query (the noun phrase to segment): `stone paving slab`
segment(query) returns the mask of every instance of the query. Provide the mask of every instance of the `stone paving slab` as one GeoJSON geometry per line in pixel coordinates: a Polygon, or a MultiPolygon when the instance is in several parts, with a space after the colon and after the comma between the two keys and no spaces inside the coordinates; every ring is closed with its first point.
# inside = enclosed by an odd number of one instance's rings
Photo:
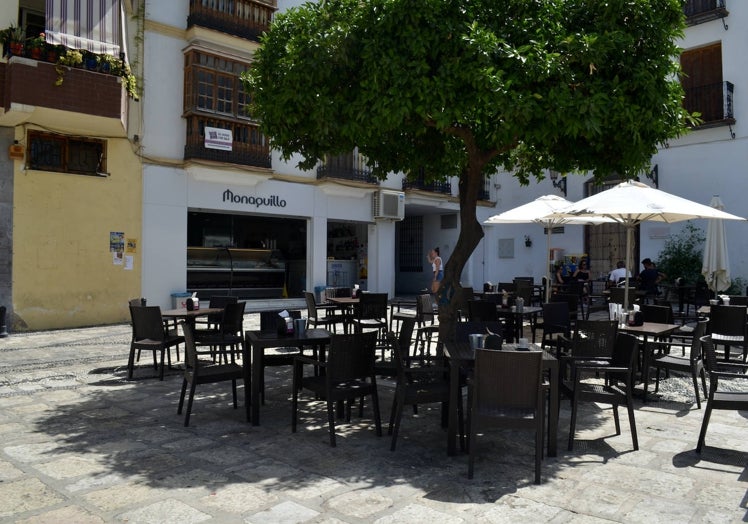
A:
{"type": "MultiPolygon", "coordinates": [[[[287,367],[267,368],[266,403],[261,409],[262,427],[246,424],[243,409],[233,410],[228,384],[199,385],[190,427],[176,414],[182,371],[171,369],[160,383],[145,358],[132,381],[125,380],[130,327],[121,325],[15,335],[0,341],[0,522],[229,522],[246,523],[309,522],[384,523],[543,522],[566,523],[626,522],[738,522],[746,520],[746,413],[714,412],[707,436],[707,448],[701,457],[694,452],[703,413],[694,406],[689,378],[670,377],[648,404],[637,403],[636,418],[641,450],[632,451],[627,418],[622,416],[622,434],[616,437],[611,410],[604,406],[588,406],[580,413],[575,451],[566,451],[570,403],[562,402],[558,457],[544,458],[541,485],[533,484],[533,447],[526,434],[510,432],[489,433],[478,441],[475,479],[467,480],[467,456],[447,457],[439,405],[420,406],[417,415],[406,409],[396,452],[389,452],[389,437],[376,437],[369,409],[349,424],[338,424],[338,448],[329,447],[324,404],[302,396],[299,429],[295,434],[290,431],[290,378],[287,367]]],[[[381,380],[382,421],[389,419],[393,383],[381,380]]],[[[247,315],[247,328],[256,327],[255,315],[247,315]]]]}

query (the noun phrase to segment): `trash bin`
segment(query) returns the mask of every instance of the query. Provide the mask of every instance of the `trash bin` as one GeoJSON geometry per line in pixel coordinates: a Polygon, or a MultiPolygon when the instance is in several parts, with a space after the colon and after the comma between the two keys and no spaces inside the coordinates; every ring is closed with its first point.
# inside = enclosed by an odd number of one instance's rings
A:
{"type": "Polygon", "coordinates": [[[173,309],[182,309],[186,308],[186,300],[192,296],[192,294],[185,292],[180,293],[171,293],[172,301],[172,305],[173,309]]]}
{"type": "Polygon", "coordinates": [[[315,286],[314,290],[315,298],[315,299],[318,304],[322,304],[326,301],[326,297],[324,296],[325,286],[315,286]]]}

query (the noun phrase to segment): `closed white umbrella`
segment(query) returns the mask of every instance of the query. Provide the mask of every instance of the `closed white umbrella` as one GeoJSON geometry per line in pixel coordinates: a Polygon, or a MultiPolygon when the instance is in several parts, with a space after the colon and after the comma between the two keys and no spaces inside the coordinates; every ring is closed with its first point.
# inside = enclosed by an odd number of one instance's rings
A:
{"type": "MultiPolygon", "coordinates": [[[[570,217],[599,217],[608,218],[626,227],[626,267],[631,269],[631,246],[634,227],[642,222],[651,221],[670,223],[699,218],[714,218],[734,220],[745,220],[744,218],[670,194],[635,181],[628,181],[579,201],[556,213],[559,218],[570,217]]],[[[625,293],[624,309],[628,309],[628,293],[625,293]]],[[[627,274],[626,281],[627,288],[629,279],[627,274]]]]}
{"type": "MultiPolygon", "coordinates": [[[[731,285],[726,233],[723,220],[714,218],[709,220],[707,230],[704,249],[702,269],[702,273],[710,289],[716,293],[720,291],[727,290],[731,285]]],[[[710,207],[723,211],[724,205],[719,196],[714,195],[710,203],[710,207]]]]}
{"type": "MultiPolygon", "coordinates": [[[[524,223],[533,223],[542,224],[547,230],[547,253],[550,253],[551,245],[551,232],[554,227],[566,224],[597,224],[611,221],[610,219],[589,217],[563,217],[555,216],[554,213],[569,206],[572,202],[556,195],[544,195],[528,203],[490,217],[483,223],[487,225],[513,223],[517,224],[524,223]]],[[[551,281],[551,273],[549,264],[547,276],[548,280],[546,288],[546,301],[550,301],[551,281]]]]}

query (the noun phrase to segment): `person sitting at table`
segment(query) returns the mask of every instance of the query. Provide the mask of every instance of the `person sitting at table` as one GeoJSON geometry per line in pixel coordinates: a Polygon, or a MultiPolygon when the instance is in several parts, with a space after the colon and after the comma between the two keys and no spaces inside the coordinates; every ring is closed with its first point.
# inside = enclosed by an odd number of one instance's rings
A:
{"type": "Polygon", "coordinates": [[[644,268],[640,273],[638,278],[639,280],[639,289],[645,291],[646,295],[659,295],[658,283],[664,279],[666,275],[658,270],[650,258],[646,258],[641,261],[644,268]]]}
{"type": "Polygon", "coordinates": [[[568,281],[570,277],[565,274],[565,268],[563,262],[557,261],[555,267],[555,273],[554,282],[557,284],[564,284],[568,281]]]}
{"type": "Polygon", "coordinates": [[[608,287],[614,287],[618,285],[622,280],[625,280],[626,276],[631,277],[630,272],[626,269],[624,261],[619,260],[616,264],[616,269],[612,270],[609,274],[608,281],[608,287]]]}

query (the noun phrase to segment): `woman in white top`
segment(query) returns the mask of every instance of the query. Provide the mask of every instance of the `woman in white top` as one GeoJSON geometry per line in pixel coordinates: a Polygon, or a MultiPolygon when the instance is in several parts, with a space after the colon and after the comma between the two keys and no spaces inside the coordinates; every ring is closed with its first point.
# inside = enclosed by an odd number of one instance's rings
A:
{"type": "Polygon", "coordinates": [[[433,278],[432,283],[432,292],[436,292],[438,290],[440,283],[444,276],[443,266],[438,247],[434,247],[428,254],[428,259],[432,265],[433,278]]]}

